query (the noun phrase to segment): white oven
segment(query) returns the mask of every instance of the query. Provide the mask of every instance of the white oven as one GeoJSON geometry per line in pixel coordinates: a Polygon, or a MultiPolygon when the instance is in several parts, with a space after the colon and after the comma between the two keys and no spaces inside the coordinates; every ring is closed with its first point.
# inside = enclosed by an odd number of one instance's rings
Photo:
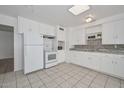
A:
{"type": "Polygon", "coordinates": [[[57,64],[57,57],[56,59],[57,55],[57,52],[45,52],[45,62],[44,67],[47,68],[54,66],[57,64]]]}

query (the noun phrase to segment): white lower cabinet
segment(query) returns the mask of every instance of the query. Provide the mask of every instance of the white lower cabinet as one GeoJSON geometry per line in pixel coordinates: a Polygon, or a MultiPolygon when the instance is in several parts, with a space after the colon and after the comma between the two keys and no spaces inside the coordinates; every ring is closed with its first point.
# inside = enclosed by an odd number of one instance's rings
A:
{"type": "Polygon", "coordinates": [[[111,75],[113,75],[124,79],[124,55],[109,54],[103,53],[97,53],[85,52],[75,51],[71,51],[69,54],[69,59],[71,60],[69,60],[71,63],[86,67],[92,69],[102,72],[107,73],[111,75]]]}
{"type": "Polygon", "coordinates": [[[114,72],[114,68],[112,58],[113,60],[112,56],[108,55],[101,55],[101,59],[100,63],[101,61],[100,66],[100,71],[113,74],[114,72]]]}
{"type": "Polygon", "coordinates": [[[72,51],[70,55],[71,56],[70,59],[71,57],[70,62],[76,64],[77,64],[77,53],[72,51]]]}
{"type": "MultiPolygon", "coordinates": [[[[86,53],[84,52],[83,54],[81,51],[79,57],[81,58],[78,58],[78,61],[80,61],[81,66],[88,67],[89,63],[88,65],[89,60],[88,62],[88,57],[86,53]]],[[[78,56],[78,55],[77,54],[77,56],[78,56]]]]}
{"type": "Polygon", "coordinates": [[[99,55],[95,55],[93,54],[91,58],[90,62],[92,69],[99,70],[100,68],[100,56],[99,55]]]}
{"type": "Polygon", "coordinates": [[[57,59],[58,63],[65,62],[65,51],[63,50],[59,50],[57,54],[57,59]]]}
{"type": "Polygon", "coordinates": [[[124,56],[117,56],[116,58],[115,56],[114,65],[114,71],[115,75],[122,77],[124,77],[124,56]]]}

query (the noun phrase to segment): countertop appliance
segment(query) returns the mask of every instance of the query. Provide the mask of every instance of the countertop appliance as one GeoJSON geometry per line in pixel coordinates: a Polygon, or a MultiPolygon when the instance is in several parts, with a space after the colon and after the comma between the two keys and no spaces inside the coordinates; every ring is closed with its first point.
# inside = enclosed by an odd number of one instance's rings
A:
{"type": "Polygon", "coordinates": [[[48,68],[56,65],[57,63],[57,57],[56,59],[57,55],[57,52],[44,52],[45,59],[44,63],[45,61],[44,68],[48,68]]]}
{"type": "Polygon", "coordinates": [[[43,68],[43,58],[44,60],[43,53],[43,36],[38,33],[31,31],[27,31],[29,32],[25,32],[24,35],[24,74],[25,74],[35,71],[39,70],[43,68]]]}

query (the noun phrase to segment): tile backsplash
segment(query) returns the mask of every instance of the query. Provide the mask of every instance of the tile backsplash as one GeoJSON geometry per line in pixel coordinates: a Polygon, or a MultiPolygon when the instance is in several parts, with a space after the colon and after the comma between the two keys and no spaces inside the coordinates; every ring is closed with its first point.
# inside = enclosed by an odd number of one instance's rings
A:
{"type": "Polygon", "coordinates": [[[87,45],[74,45],[74,48],[78,48],[89,49],[119,49],[120,51],[120,49],[124,50],[124,44],[120,45],[111,45],[113,44],[107,45],[102,45],[102,40],[100,39],[96,40],[89,40],[87,41],[87,45]]]}

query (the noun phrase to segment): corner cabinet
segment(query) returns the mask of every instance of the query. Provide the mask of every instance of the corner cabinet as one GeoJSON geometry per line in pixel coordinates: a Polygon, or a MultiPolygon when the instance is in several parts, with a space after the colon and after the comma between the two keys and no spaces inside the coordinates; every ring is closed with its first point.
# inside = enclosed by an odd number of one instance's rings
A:
{"type": "Polygon", "coordinates": [[[124,35],[123,37],[124,33],[124,18],[123,20],[115,21],[107,23],[104,23],[102,26],[102,44],[124,44],[124,35]]]}

